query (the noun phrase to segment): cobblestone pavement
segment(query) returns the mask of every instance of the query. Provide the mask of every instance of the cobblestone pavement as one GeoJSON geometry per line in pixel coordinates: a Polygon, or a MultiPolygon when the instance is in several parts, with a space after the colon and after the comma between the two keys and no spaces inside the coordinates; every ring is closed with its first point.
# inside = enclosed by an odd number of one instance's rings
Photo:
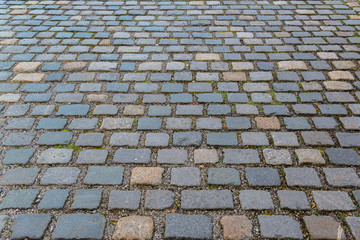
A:
{"type": "Polygon", "coordinates": [[[165,238],[208,239],[280,238],[295,239],[360,239],[360,131],[360,27],[359,2],[309,0],[305,1],[223,1],[0,1],[0,120],[1,170],[0,221],[1,239],[161,239],[165,238]]]}

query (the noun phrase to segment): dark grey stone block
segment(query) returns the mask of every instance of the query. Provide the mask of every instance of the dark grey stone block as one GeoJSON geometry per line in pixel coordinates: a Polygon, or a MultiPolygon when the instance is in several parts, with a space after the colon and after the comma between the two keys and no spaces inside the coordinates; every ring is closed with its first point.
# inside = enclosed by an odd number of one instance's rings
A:
{"type": "Polygon", "coordinates": [[[233,200],[231,191],[229,190],[185,190],[181,192],[181,208],[189,210],[190,209],[230,209],[234,208],[233,200]]]}
{"type": "Polygon", "coordinates": [[[43,197],[38,206],[39,209],[62,209],[69,195],[70,190],[64,189],[51,189],[47,191],[46,192],[43,197]]]}
{"type": "Polygon", "coordinates": [[[165,227],[165,239],[212,239],[212,221],[210,216],[200,215],[187,215],[183,214],[171,213],[172,214],[167,214],[166,218],[165,227]]]}
{"type": "Polygon", "coordinates": [[[208,171],[208,176],[207,181],[209,185],[233,185],[237,186],[241,185],[240,175],[238,171],[239,170],[237,170],[233,168],[209,168],[208,171]]]}
{"type": "Polygon", "coordinates": [[[86,184],[95,185],[120,185],[122,184],[124,168],[120,166],[90,166],[87,174],[84,180],[85,185],[86,184]]]}
{"type": "Polygon", "coordinates": [[[147,190],[145,196],[145,208],[148,209],[162,210],[163,209],[170,208],[174,202],[174,193],[170,191],[166,190],[147,190]]]}
{"type": "Polygon", "coordinates": [[[102,190],[96,189],[79,189],[81,190],[77,190],[74,196],[74,201],[70,208],[73,209],[85,209],[90,210],[97,209],[100,205],[101,200],[102,190]]]}
{"type": "Polygon", "coordinates": [[[260,167],[247,167],[245,170],[246,173],[246,177],[250,186],[278,186],[281,184],[280,180],[280,176],[277,170],[272,168],[260,167]]]}
{"type": "Polygon", "coordinates": [[[139,208],[141,194],[139,190],[127,191],[114,190],[110,192],[110,194],[108,208],[110,210],[118,209],[122,209],[135,210],[139,208]]]}
{"type": "Polygon", "coordinates": [[[102,239],[104,235],[104,232],[106,221],[104,216],[97,214],[68,214],[60,216],[55,229],[52,235],[52,239],[102,239]],[[81,231],[78,230],[81,229],[81,231]]]}
{"type": "Polygon", "coordinates": [[[149,163],[151,160],[150,156],[151,154],[151,150],[149,149],[118,149],[115,153],[115,155],[113,161],[116,163],[120,162],[121,163],[149,163]]]}
{"type": "Polygon", "coordinates": [[[51,220],[52,216],[51,214],[19,214],[15,219],[15,220],[12,227],[12,232],[11,239],[22,239],[26,238],[33,239],[43,239],[44,234],[51,220]]]}

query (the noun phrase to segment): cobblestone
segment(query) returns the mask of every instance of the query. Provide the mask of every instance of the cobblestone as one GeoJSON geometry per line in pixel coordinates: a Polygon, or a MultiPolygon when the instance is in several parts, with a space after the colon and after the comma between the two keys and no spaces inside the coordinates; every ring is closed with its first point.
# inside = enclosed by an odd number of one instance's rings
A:
{"type": "Polygon", "coordinates": [[[352,1],[196,1],[105,1],[1,1],[0,6],[0,117],[1,204],[0,231],[3,239],[139,239],[207,239],[278,238],[350,239],[358,237],[359,193],[360,100],[359,42],[359,4],[352,1]],[[51,217],[46,224],[31,219],[38,215],[51,217]],[[29,220],[19,222],[20,215],[29,220]]]}

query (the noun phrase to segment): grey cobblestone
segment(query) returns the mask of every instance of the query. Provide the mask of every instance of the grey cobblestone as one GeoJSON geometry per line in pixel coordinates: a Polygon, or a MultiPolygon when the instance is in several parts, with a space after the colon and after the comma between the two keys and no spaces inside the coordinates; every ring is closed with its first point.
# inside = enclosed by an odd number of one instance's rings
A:
{"type": "Polygon", "coordinates": [[[0,6],[0,115],[1,207],[5,205],[0,220],[1,238],[62,239],[174,239],[310,238],[319,239],[343,239],[356,237],[358,227],[359,181],[360,112],[359,29],[359,4],[349,0],[341,2],[319,1],[157,1],[1,1],[0,6]],[[37,225],[36,221],[16,223],[20,216],[31,219],[37,214],[51,216],[50,223],[37,225]],[[77,200],[80,191],[95,192],[93,205],[77,200]],[[242,216],[234,215],[224,208],[241,210],[242,216]],[[243,217],[260,210],[267,210],[248,219],[243,217]],[[24,231],[37,234],[25,236],[24,231]]]}

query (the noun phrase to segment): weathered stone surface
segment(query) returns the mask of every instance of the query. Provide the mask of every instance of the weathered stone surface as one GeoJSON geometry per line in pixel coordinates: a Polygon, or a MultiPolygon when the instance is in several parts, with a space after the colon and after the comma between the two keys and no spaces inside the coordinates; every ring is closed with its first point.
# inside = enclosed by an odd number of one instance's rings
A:
{"type": "Polygon", "coordinates": [[[38,82],[42,81],[45,76],[45,74],[41,73],[19,73],[21,74],[17,74],[12,80],[14,82],[38,82]]]}
{"type": "Polygon", "coordinates": [[[202,190],[198,191],[192,190],[184,190],[181,194],[181,207],[184,209],[230,209],[234,207],[231,191],[227,190],[202,190]]]}
{"type": "Polygon", "coordinates": [[[295,152],[298,157],[298,160],[300,164],[325,164],[325,160],[322,156],[321,152],[319,150],[313,149],[296,149],[295,152]]]}
{"type": "Polygon", "coordinates": [[[165,230],[165,238],[168,239],[178,238],[189,239],[212,239],[212,222],[211,217],[203,215],[188,215],[182,214],[172,213],[166,215],[165,230]]]}
{"type": "Polygon", "coordinates": [[[124,217],[119,219],[116,225],[115,231],[112,237],[112,239],[116,240],[125,239],[152,239],[154,228],[154,223],[152,218],[150,217],[131,215],[133,216],[124,217]]]}
{"type": "Polygon", "coordinates": [[[26,238],[35,239],[43,239],[44,234],[47,227],[51,220],[52,216],[53,215],[47,214],[18,214],[13,224],[11,238],[14,239],[22,239],[26,238]]]}
{"type": "Polygon", "coordinates": [[[201,164],[205,163],[209,163],[213,164],[217,162],[219,160],[217,152],[215,149],[195,149],[194,152],[194,157],[195,163],[201,164]]]}
{"type": "Polygon", "coordinates": [[[166,190],[148,190],[145,195],[145,208],[150,209],[154,209],[158,210],[165,209],[171,207],[174,202],[174,193],[170,191],[166,190]]]}
{"type": "Polygon", "coordinates": [[[355,238],[356,239],[360,239],[360,217],[346,217],[346,221],[347,223],[350,227],[352,233],[355,238]]]}
{"type": "Polygon", "coordinates": [[[104,234],[105,225],[106,221],[104,216],[96,214],[66,214],[59,217],[57,222],[56,227],[52,235],[52,239],[102,239],[104,234]],[[78,230],[81,229],[81,231],[78,230]]]}
{"type": "Polygon", "coordinates": [[[347,192],[335,191],[312,191],[312,192],[317,208],[322,211],[333,211],[337,210],[342,211],[349,211],[354,210],[357,208],[356,207],[353,203],[347,192]]]}
{"type": "Polygon", "coordinates": [[[252,222],[245,216],[239,216],[234,215],[230,216],[225,216],[221,218],[220,223],[222,225],[224,233],[223,234],[225,239],[237,240],[244,239],[252,238],[253,237],[252,232],[252,222]]]}
{"type": "Polygon", "coordinates": [[[303,218],[310,235],[311,240],[312,239],[326,239],[337,240],[341,239],[342,240],[346,239],[346,237],[344,231],[339,222],[336,221],[333,217],[329,216],[306,216],[303,218]]]}
{"type": "Polygon", "coordinates": [[[136,167],[131,170],[131,174],[130,183],[133,184],[155,185],[158,185],[162,183],[162,176],[164,172],[164,169],[160,167],[136,167]]]}
{"type": "Polygon", "coordinates": [[[302,233],[300,227],[300,225],[293,217],[284,215],[276,215],[272,216],[266,215],[261,215],[257,218],[259,218],[259,222],[260,226],[261,236],[265,238],[286,238],[299,239],[303,239],[302,233]]]}

